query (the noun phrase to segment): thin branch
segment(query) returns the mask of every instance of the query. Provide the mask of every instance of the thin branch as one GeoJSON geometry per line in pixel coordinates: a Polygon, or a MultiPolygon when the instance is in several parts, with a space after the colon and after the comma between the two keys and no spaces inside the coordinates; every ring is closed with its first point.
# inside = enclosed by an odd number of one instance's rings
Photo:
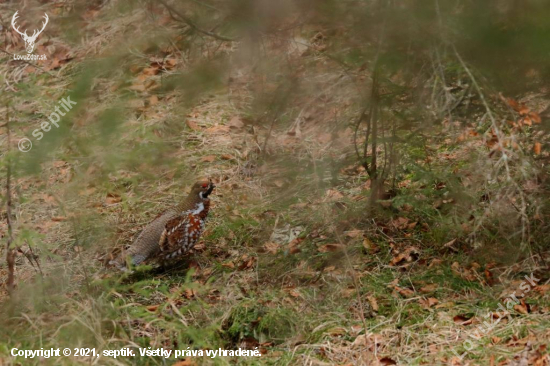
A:
{"type": "MultiPolygon", "coordinates": [[[[16,60],[38,69],[44,73],[45,73],[51,76],[55,77],[57,76],[53,74],[39,66],[28,61],[24,60],[16,60]]],[[[8,55],[13,56],[15,55],[3,49],[0,49],[0,51],[8,55]]]]}
{"type": "Polygon", "coordinates": [[[223,36],[217,34],[200,28],[193,22],[193,20],[188,17],[180,12],[163,0],[158,1],[171,13],[175,14],[178,18],[184,22],[194,30],[198,32],[214,38],[222,41],[231,42],[235,41],[235,39],[230,38],[223,36]]]}
{"type": "Polygon", "coordinates": [[[14,283],[15,279],[14,270],[15,272],[15,251],[12,247],[13,239],[13,231],[11,219],[12,200],[11,191],[11,177],[12,173],[11,168],[11,133],[9,123],[9,104],[6,104],[6,124],[5,124],[7,131],[7,166],[6,189],[7,200],[6,203],[6,217],[8,229],[8,236],[6,246],[6,260],[8,267],[7,289],[10,294],[13,292],[15,285],[14,283]]]}

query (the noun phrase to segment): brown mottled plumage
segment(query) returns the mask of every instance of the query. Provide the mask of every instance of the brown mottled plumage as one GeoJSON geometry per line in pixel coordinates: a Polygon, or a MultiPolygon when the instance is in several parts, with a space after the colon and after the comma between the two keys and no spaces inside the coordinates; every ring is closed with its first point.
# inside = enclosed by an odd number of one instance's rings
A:
{"type": "Polygon", "coordinates": [[[165,211],[146,226],[128,250],[124,252],[115,260],[109,263],[121,269],[125,269],[127,260],[133,265],[138,265],[147,260],[155,260],[162,261],[184,255],[193,247],[203,231],[205,222],[210,206],[210,200],[208,196],[214,188],[212,181],[200,181],[195,183],[187,197],[178,205],[165,211]]]}

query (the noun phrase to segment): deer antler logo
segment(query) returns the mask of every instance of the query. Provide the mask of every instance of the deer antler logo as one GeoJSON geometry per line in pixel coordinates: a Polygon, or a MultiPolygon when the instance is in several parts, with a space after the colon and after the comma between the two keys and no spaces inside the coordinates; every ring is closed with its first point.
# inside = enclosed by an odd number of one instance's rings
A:
{"type": "Polygon", "coordinates": [[[21,35],[25,43],[25,47],[28,54],[32,53],[34,48],[36,39],[42,32],[45,28],[47,24],[49,19],[47,14],[44,15],[45,21],[43,24],[42,28],[40,31],[36,30],[35,29],[32,36],[28,36],[26,32],[27,32],[26,29],[24,33],[20,31],[19,30],[16,26],[15,22],[18,16],[18,11],[15,11],[17,12],[13,15],[11,24],[15,31],[21,35]]]}

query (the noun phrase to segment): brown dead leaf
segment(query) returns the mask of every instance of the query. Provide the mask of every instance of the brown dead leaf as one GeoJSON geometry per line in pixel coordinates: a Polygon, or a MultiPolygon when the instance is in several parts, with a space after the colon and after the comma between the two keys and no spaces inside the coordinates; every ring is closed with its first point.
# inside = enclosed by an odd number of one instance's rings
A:
{"type": "Polygon", "coordinates": [[[51,220],[57,222],[65,221],[68,219],[64,216],[55,216],[51,218],[51,220]]]}
{"type": "Polygon", "coordinates": [[[550,289],[550,284],[547,284],[543,285],[535,286],[534,291],[539,293],[542,294],[546,294],[550,289]]]}
{"type": "Polygon", "coordinates": [[[232,262],[226,262],[228,263],[224,263],[223,262],[222,267],[231,268],[229,269],[234,269],[235,267],[234,263],[232,262]]]}
{"type": "Polygon", "coordinates": [[[382,365],[386,366],[387,365],[397,365],[396,361],[395,361],[389,357],[383,357],[379,359],[379,364],[382,365]]]}
{"type": "Polygon", "coordinates": [[[364,238],[363,241],[363,246],[367,251],[370,254],[374,254],[380,251],[380,247],[372,242],[370,239],[366,238],[364,238]]]}
{"type": "Polygon", "coordinates": [[[523,299],[522,299],[520,303],[513,306],[513,309],[520,313],[525,315],[529,313],[530,311],[530,307],[528,304],[527,305],[523,299]]]}
{"type": "Polygon", "coordinates": [[[456,238],[455,238],[443,245],[444,248],[449,248],[455,251],[457,251],[457,249],[453,246],[457,240],[456,238]]]}
{"type": "Polygon", "coordinates": [[[153,67],[144,68],[142,71],[142,74],[150,76],[152,75],[156,75],[156,74],[160,73],[160,69],[157,65],[157,67],[153,66],[153,67]]]}
{"type": "Polygon", "coordinates": [[[150,305],[146,307],[147,310],[151,312],[153,312],[157,310],[159,306],[160,305],[150,305]]]}
{"type": "Polygon", "coordinates": [[[132,90],[140,92],[144,92],[146,89],[146,88],[145,84],[141,83],[137,83],[130,86],[129,89],[132,90]]]}
{"type": "Polygon", "coordinates": [[[108,193],[106,199],[106,204],[110,205],[121,202],[122,200],[121,196],[115,193],[108,193]]]}
{"type": "Polygon", "coordinates": [[[149,105],[154,105],[158,104],[159,100],[157,96],[156,95],[152,95],[149,99],[149,105]]]}
{"type": "Polygon", "coordinates": [[[300,250],[299,245],[304,239],[302,238],[297,238],[293,240],[288,244],[288,249],[290,254],[295,254],[301,252],[301,248],[300,250]]]}
{"type": "Polygon", "coordinates": [[[187,125],[191,130],[196,131],[200,130],[200,129],[196,122],[193,121],[188,119],[186,122],[187,125]]]}
{"type": "Polygon", "coordinates": [[[419,302],[422,307],[426,309],[428,309],[435,305],[436,305],[439,303],[438,299],[431,297],[426,299],[424,298],[419,299],[419,302]]]}
{"type": "Polygon", "coordinates": [[[238,269],[240,270],[244,270],[248,269],[253,268],[256,261],[256,257],[249,257],[245,254],[242,259],[242,263],[239,265],[238,269]]]}
{"type": "Polygon", "coordinates": [[[164,67],[169,70],[170,69],[174,68],[177,64],[177,59],[173,58],[168,59],[164,60],[164,67]]]}
{"type": "Polygon", "coordinates": [[[473,317],[470,317],[464,314],[458,314],[460,315],[456,315],[453,317],[453,321],[457,324],[464,325],[469,325],[473,323],[473,317]]]}
{"type": "Polygon", "coordinates": [[[213,155],[209,155],[207,156],[203,156],[201,159],[202,162],[213,162],[216,158],[217,157],[213,155]]]}
{"type": "Polygon", "coordinates": [[[367,296],[367,300],[368,300],[372,310],[375,312],[378,312],[379,308],[379,306],[375,297],[371,295],[369,295],[367,296]]]}
{"type": "Polygon", "coordinates": [[[322,253],[333,252],[339,251],[343,249],[345,245],[333,243],[335,244],[328,244],[322,245],[318,247],[318,251],[322,253]]]}
{"type": "Polygon", "coordinates": [[[345,235],[350,238],[357,238],[362,236],[363,234],[363,230],[362,230],[354,229],[356,230],[352,230],[345,232],[345,235]]]}
{"type": "Polygon", "coordinates": [[[433,268],[431,267],[440,266],[438,265],[442,264],[443,260],[436,258],[434,259],[432,259],[432,260],[428,266],[428,268],[433,268]]]}
{"type": "Polygon", "coordinates": [[[318,141],[322,144],[326,144],[330,142],[331,142],[332,138],[332,134],[328,133],[322,133],[316,136],[318,141]]]}
{"type": "Polygon", "coordinates": [[[532,123],[540,124],[541,122],[541,118],[539,114],[535,112],[531,112],[529,115],[530,119],[534,122],[532,123]]]}
{"type": "Polygon", "coordinates": [[[206,133],[211,134],[216,134],[225,133],[229,132],[230,128],[229,126],[221,125],[215,125],[217,126],[213,126],[205,130],[206,133]]]}
{"type": "Polygon", "coordinates": [[[539,155],[541,154],[542,146],[540,142],[537,142],[534,144],[533,151],[535,155],[539,155]]]}
{"type": "Polygon", "coordinates": [[[420,288],[420,292],[425,293],[431,293],[437,290],[440,287],[436,284],[429,284],[420,288]]]}
{"type": "Polygon", "coordinates": [[[356,290],[352,288],[346,288],[341,291],[341,295],[343,299],[344,298],[348,299],[355,295],[356,294],[356,290]]]}
{"type": "Polygon", "coordinates": [[[490,269],[486,268],[485,270],[484,268],[484,274],[487,284],[491,285],[490,286],[494,285],[495,282],[494,277],[490,269]]]}
{"type": "Polygon", "coordinates": [[[417,248],[415,247],[409,247],[402,252],[396,256],[390,261],[389,265],[393,266],[400,265],[411,262],[417,259],[418,259],[419,252],[417,248]]]}
{"type": "Polygon", "coordinates": [[[326,197],[331,201],[335,201],[339,200],[344,197],[342,193],[341,194],[338,190],[332,189],[330,189],[326,191],[326,197]]]}
{"type": "Polygon", "coordinates": [[[277,253],[279,249],[279,245],[277,243],[269,242],[265,244],[264,243],[264,248],[268,253],[275,254],[277,253]]]}
{"type": "Polygon", "coordinates": [[[395,286],[394,288],[398,293],[407,298],[414,296],[415,292],[410,289],[406,288],[402,288],[398,286],[395,286]]]}
{"type": "Polygon", "coordinates": [[[227,124],[228,127],[229,125],[229,128],[236,129],[240,129],[244,127],[244,124],[242,120],[239,116],[233,116],[227,124]]]}
{"type": "Polygon", "coordinates": [[[196,293],[195,294],[195,290],[191,289],[185,289],[183,296],[188,299],[190,299],[194,297],[196,293]]]}
{"type": "Polygon", "coordinates": [[[277,179],[272,182],[274,186],[278,187],[276,188],[280,188],[284,187],[285,183],[283,180],[277,179]]]}
{"type": "Polygon", "coordinates": [[[289,295],[295,298],[297,298],[301,296],[299,292],[295,289],[288,289],[288,291],[286,291],[290,294],[289,295]]]}
{"type": "Polygon", "coordinates": [[[389,223],[397,229],[402,230],[406,229],[409,223],[409,221],[408,219],[403,217],[400,217],[392,221],[389,223]]]}
{"type": "Polygon", "coordinates": [[[327,330],[327,333],[333,336],[339,336],[347,334],[347,330],[345,328],[341,327],[334,327],[327,330]]]}

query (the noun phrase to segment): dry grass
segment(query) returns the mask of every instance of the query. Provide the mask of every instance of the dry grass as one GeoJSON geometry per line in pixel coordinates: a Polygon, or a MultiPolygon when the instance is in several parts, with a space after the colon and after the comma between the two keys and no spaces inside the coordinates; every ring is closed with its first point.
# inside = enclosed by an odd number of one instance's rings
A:
{"type": "MultiPolygon", "coordinates": [[[[533,272],[548,282],[541,264],[547,257],[533,257],[513,267],[491,267],[491,259],[479,260],[441,247],[456,225],[453,219],[423,231],[420,224],[439,214],[421,181],[402,185],[403,193],[426,203],[411,213],[395,201],[372,217],[365,215],[369,176],[355,165],[350,124],[368,72],[356,79],[315,49],[321,42],[304,40],[292,31],[266,40],[256,59],[243,61],[248,52],[246,43],[223,44],[213,39],[182,37],[182,24],[165,19],[166,14],[126,9],[115,1],[106,8],[79,10],[86,20],[82,38],[69,44],[71,59],[46,72],[3,58],[0,67],[9,91],[29,85],[30,92],[14,95],[11,105],[26,123],[15,132],[20,138],[37,127],[54,101],[72,91],[82,97],[64,132],[47,136],[34,147],[43,157],[35,175],[21,174],[16,183],[16,234],[24,251],[30,243],[40,258],[43,279],[21,254],[17,259],[18,294],[10,301],[2,288],[2,328],[9,330],[0,336],[0,364],[20,362],[9,355],[9,348],[96,347],[99,351],[124,347],[209,348],[261,347],[262,359],[188,359],[188,364],[359,365],[418,364],[511,364],[525,357],[548,365],[549,316],[547,282],[526,298],[530,311],[511,310],[511,318],[488,332],[462,361],[451,350],[462,353],[461,345],[489,311],[496,311],[501,293],[507,293],[511,281],[533,272]],[[211,215],[203,239],[185,264],[167,270],[145,269],[131,276],[106,271],[102,264],[110,253],[128,245],[147,221],[182,197],[194,178],[210,176],[217,182],[211,215]],[[391,266],[391,261],[414,245],[420,253],[391,266]],[[277,89],[277,72],[300,81],[277,89]],[[405,216],[419,227],[400,227],[396,219],[405,216]],[[204,65],[212,66],[215,82],[201,74],[204,65]],[[468,325],[457,324],[456,315],[472,316],[468,325]],[[87,85],[86,67],[96,74],[87,85]],[[295,73],[297,65],[315,65],[295,73]],[[424,300],[432,298],[438,302],[426,307],[424,300]],[[485,269],[496,278],[489,284],[485,269]],[[122,15],[115,19],[110,14],[119,11],[122,15]],[[159,70],[143,71],[160,64],[159,70]]],[[[67,358],[43,361],[47,364],[164,364],[160,358],[113,359],[67,358]]],[[[52,52],[69,46],[61,27],[52,25],[46,47],[52,52]]],[[[456,164],[468,164],[469,148],[483,150],[481,143],[456,148],[456,164]]],[[[446,167],[450,161],[436,151],[431,157],[433,166],[446,167]]],[[[6,267],[0,265],[0,283],[5,283],[6,267]]],[[[3,14],[11,14],[10,4],[3,4],[3,14]]]]}

